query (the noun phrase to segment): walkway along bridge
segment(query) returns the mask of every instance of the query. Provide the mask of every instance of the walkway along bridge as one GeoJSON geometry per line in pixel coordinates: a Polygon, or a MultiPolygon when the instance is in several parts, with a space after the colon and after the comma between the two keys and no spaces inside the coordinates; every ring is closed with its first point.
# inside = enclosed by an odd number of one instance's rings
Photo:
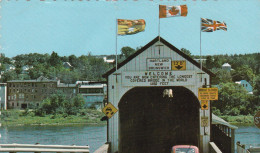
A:
{"type": "Polygon", "coordinates": [[[108,102],[112,104],[118,111],[116,114],[112,109],[107,109],[114,115],[108,120],[107,135],[107,140],[110,145],[110,152],[129,153],[170,153],[171,147],[175,145],[194,145],[198,147],[201,153],[217,152],[218,149],[225,153],[234,153],[234,130],[236,127],[230,125],[214,115],[212,117],[210,102],[204,105],[203,110],[201,108],[201,102],[198,98],[198,88],[208,88],[211,86],[210,79],[215,76],[212,72],[205,68],[200,69],[200,64],[188,56],[162,38],[157,37],[118,65],[117,68],[112,69],[103,75],[107,80],[108,86],[108,102]]]}

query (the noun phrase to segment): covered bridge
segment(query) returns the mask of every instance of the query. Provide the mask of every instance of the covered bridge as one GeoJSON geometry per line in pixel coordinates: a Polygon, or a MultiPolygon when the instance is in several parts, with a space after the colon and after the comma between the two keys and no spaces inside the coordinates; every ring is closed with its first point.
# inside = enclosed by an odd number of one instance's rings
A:
{"type": "Polygon", "coordinates": [[[198,88],[210,86],[210,79],[215,75],[205,68],[200,69],[200,64],[198,63],[189,56],[185,54],[162,38],[157,37],[118,65],[116,71],[115,67],[103,75],[107,80],[108,101],[119,110],[113,117],[108,120],[108,125],[107,138],[111,145],[111,152],[130,153],[170,153],[171,146],[185,144],[198,146],[201,152],[209,153],[209,144],[211,137],[211,121],[212,117],[210,111],[210,102],[207,110],[201,110],[200,103],[198,99],[198,88]]]}

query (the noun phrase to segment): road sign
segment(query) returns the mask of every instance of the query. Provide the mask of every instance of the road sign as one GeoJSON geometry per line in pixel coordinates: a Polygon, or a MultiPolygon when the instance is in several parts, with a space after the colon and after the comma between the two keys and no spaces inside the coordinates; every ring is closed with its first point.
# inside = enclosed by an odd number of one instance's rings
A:
{"type": "Polygon", "coordinates": [[[207,127],[208,125],[208,117],[206,116],[202,116],[201,119],[201,127],[207,127]]]}
{"type": "Polygon", "coordinates": [[[201,110],[208,110],[208,100],[202,100],[201,103],[201,110]]]}
{"type": "Polygon", "coordinates": [[[172,61],[172,70],[186,70],[186,61],[184,60],[180,60],[182,61],[172,61]]]}
{"type": "Polygon", "coordinates": [[[109,118],[111,118],[118,110],[110,103],[108,103],[102,110],[103,113],[109,118]]]}
{"type": "Polygon", "coordinates": [[[260,111],[258,111],[254,117],[254,122],[256,126],[260,129],[260,111]]]}
{"type": "Polygon", "coordinates": [[[198,91],[198,99],[201,100],[218,100],[218,88],[199,88],[198,91]]]}

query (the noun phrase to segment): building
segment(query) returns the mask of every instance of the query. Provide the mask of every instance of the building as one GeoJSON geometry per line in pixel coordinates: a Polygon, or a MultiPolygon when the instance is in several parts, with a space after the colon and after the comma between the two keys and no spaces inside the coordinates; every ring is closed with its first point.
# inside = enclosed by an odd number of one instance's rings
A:
{"type": "Polygon", "coordinates": [[[115,62],[115,59],[107,59],[107,57],[103,57],[104,62],[109,63],[111,64],[115,62]]]}
{"type": "Polygon", "coordinates": [[[231,71],[232,69],[230,64],[229,63],[225,63],[222,65],[222,69],[227,71],[231,71]]]}
{"type": "Polygon", "coordinates": [[[26,66],[22,66],[22,74],[28,74],[29,72],[28,71],[34,67],[32,66],[24,65],[26,66]]]}
{"type": "Polygon", "coordinates": [[[73,67],[69,62],[63,62],[63,64],[64,68],[69,69],[73,67]]]}
{"type": "Polygon", "coordinates": [[[7,93],[7,84],[5,83],[0,83],[0,109],[3,110],[3,109],[6,110],[7,108],[7,104],[6,106],[7,102],[7,97],[6,99],[7,93]]]}
{"type": "Polygon", "coordinates": [[[66,84],[61,84],[59,80],[50,80],[46,78],[42,77],[37,78],[39,79],[33,80],[16,80],[8,81],[7,84],[7,108],[10,109],[20,109],[33,108],[39,106],[42,101],[47,98],[51,95],[55,93],[59,90],[65,93],[68,97],[72,97],[76,95],[77,89],[76,85],[66,84]]]}
{"type": "Polygon", "coordinates": [[[250,83],[245,80],[243,80],[235,82],[235,83],[239,84],[245,88],[249,94],[253,94],[253,89],[250,83]]]}
{"type": "Polygon", "coordinates": [[[15,66],[10,64],[6,64],[5,66],[6,70],[4,71],[8,71],[15,70],[15,66]]]}
{"type": "Polygon", "coordinates": [[[84,99],[85,103],[85,107],[95,107],[97,109],[101,109],[103,106],[103,102],[106,97],[107,91],[107,85],[103,83],[99,82],[81,81],[77,81],[76,83],[78,86],[78,93],[82,95],[84,99]]]}

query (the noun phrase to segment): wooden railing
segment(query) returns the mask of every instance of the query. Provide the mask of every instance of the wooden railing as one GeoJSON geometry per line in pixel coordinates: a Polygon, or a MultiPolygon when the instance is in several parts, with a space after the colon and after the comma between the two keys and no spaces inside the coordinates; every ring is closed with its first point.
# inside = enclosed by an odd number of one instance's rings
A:
{"type": "Polygon", "coordinates": [[[209,147],[210,145],[209,149],[210,147],[210,153],[222,153],[222,151],[218,148],[214,142],[209,142],[209,147]]]}
{"type": "Polygon", "coordinates": [[[230,129],[230,128],[224,125],[212,125],[212,138],[213,142],[217,145],[220,150],[225,153],[234,153],[235,149],[234,138],[234,129],[230,129]]]}
{"type": "Polygon", "coordinates": [[[12,153],[21,152],[33,152],[37,153],[46,152],[78,152],[89,153],[89,146],[85,146],[67,145],[49,145],[31,144],[0,144],[0,152],[8,152],[12,153]]]}
{"type": "Polygon", "coordinates": [[[260,151],[260,147],[251,147],[248,149],[246,149],[245,145],[240,144],[239,140],[236,144],[237,146],[237,153],[259,153],[260,151]]]}

